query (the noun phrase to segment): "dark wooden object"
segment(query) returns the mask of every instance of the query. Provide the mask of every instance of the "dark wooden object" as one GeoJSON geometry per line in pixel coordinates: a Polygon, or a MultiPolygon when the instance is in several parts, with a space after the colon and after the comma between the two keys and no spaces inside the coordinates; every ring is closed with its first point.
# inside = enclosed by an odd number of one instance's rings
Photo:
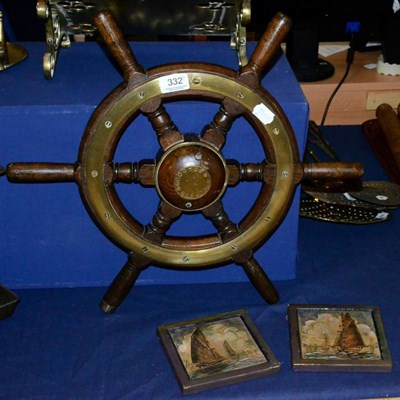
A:
{"type": "Polygon", "coordinates": [[[400,185],[400,102],[396,111],[389,105],[384,103],[379,106],[376,111],[377,118],[365,121],[362,125],[365,137],[391,181],[400,185]]]}
{"type": "Polygon", "coordinates": [[[376,111],[376,115],[383,132],[383,134],[387,142],[395,164],[395,168],[400,172],[400,120],[397,116],[396,113],[390,105],[384,103],[379,106],[376,111]]]}

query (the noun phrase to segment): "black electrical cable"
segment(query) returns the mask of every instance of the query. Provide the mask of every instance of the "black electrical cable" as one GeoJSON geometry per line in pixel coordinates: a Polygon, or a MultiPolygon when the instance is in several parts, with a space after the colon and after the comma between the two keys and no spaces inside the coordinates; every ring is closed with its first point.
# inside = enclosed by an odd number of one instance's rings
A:
{"type": "Polygon", "coordinates": [[[324,111],[320,126],[324,126],[325,122],[331,103],[333,100],[336,94],[346,79],[347,77],[354,59],[355,50],[353,48],[351,44],[348,50],[346,60],[347,63],[345,72],[343,76],[329,98],[324,111]]]}

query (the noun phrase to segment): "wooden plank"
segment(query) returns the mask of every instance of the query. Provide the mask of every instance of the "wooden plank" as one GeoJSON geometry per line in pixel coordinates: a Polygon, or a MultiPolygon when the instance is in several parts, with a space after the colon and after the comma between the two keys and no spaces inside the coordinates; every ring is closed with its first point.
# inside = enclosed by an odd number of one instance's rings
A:
{"type": "MultiPolygon", "coordinates": [[[[380,52],[371,52],[361,53],[357,52],[347,78],[337,93],[331,104],[325,123],[325,125],[358,125],[369,119],[375,118],[375,110],[378,105],[386,101],[395,108],[400,102],[400,76],[388,76],[377,73],[376,69],[369,69],[364,66],[371,63],[376,63],[380,52]]],[[[301,83],[301,87],[310,105],[310,119],[315,121],[318,125],[321,122],[325,107],[329,99],[345,72],[346,66],[346,51],[344,51],[325,58],[335,66],[335,74],[331,78],[321,81],[309,83],[301,83]]]]}
{"type": "Polygon", "coordinates": [[[400,102],[400,90],[381,90],[379,91],[367,91],[366,108],[368,110],[375,110],[381,104],[386,103],[391,105],[395,110],[400,102]]]}

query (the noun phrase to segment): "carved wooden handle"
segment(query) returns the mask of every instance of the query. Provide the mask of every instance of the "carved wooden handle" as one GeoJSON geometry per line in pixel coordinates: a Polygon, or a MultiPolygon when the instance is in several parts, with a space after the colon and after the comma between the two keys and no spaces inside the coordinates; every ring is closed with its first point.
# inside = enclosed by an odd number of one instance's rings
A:
{"type": "Polygon", "coordinates": [[[241,69],[240,73],[252,72],[259,78],[262,72],[275,55],[283,40],[289,31],[291,26],[291,19],[279,11],[270,22],[258,43],[248,63],[243,67],[241,69]]]}
{"type": "Polygon", "coordinates": [[[328,180],[333,181],[337,180],[341,181],[346,180],[354,180],[361,179],[364,174],[364,169],[362,163],[352,162],[327,162],[325,163],[309,163],[303,164],[303,180],[328,180]]]}
{"type": "Polygon", "coordinates": [[[144,74],[145,72],[143,68],[136,60],[128,43],[110,11],[106,10],[98,13],[94,18],[94,23],[98,30],[113,58],[121,68],[124,79],[127,81],[136,73],[144,74]]]}
{"type": "Polygon", "coordinates": [[[254,286],[265,301],[270,304],[276,304],[279,300],[279,295],[276,289],[257,261],[252,257],[247,262],[241,263],[249,279],[254,286]]]}
{"type": "Polygon", "coordinates": [[[99,307],[106,313],[113,313],[126,297],[134,285],[140,273],[150,262],[147,261],[130,255],[127,261],[108,289],[99,307]]]}
{"type": "Polygon", "coordinates": [[[6,174],[8,181],[15,183],[42,183],[65,182],[73,182],[76,180],[75,169],[75,164],[59,163],[27,163],[10,163],[7,167],[6,174]]]}

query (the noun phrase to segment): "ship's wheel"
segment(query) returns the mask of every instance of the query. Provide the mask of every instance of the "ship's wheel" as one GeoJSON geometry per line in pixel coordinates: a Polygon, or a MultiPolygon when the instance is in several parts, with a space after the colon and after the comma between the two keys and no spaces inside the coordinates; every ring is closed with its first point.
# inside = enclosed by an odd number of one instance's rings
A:
{"type": "Polygon", "coordinates": [[[192,63],[161,66],[145,71],[137,62],[122,34],[109,12],[102,12],[96,16],[95,23],[108,49],[121,68],[125,81],[106,97],[90,120],[81,143],[78,162],[80,166],[79,184],[83,200],[93,218],[104,234],[129,254],[129,259],[106,293],[102,307],[106,311],[112,311],[129,291],[142,268],[150,264],[166,265],[183,270],[201,268],[233,261],[243,266],[252,281],[266,301],[274,304],[278,299],[278,293],[253,256],[253,250],[273,232],[283,219],[291,201],[295,185],[300,180],[296,168],[300,162],[293,132],[283,112],[276,102],[260,85],[260,74],[275,52],[289,27],[289,20],[281,14],[273,20],[252,56],[249,63],[238,72],[217,65],[192,63]],[[117,146],[128,125],[140,114],[147,116],[157,136],[162,152],[151,162],[143,160],[119,164],[113,162],[117,146]],[[221,152],[233,121],[240,117],[246,118],[257,134],[265,155],[265,162],[244,165],[236,160],[225,160],[221,152]],[[188,134],[179,131],[162,103],[193,100],[221,103],[220,110],[201,132],[188,134]],[[158,208],[151,222],[145,227],[126,210],[114,187],[114,182],[124,180],[154,187],[160,199],[158,208]],[[262,189],[252,208],[239,224],[232,222],[224,209],[222,200],[226,190],[242,181],[262,181],[262,189]],[[166,234],[171,225],[183,213],[201,213],[214,224],[219,233],[198,237],[171,237],[166,234]]]}
{"type": "MultiPolygon", "coordinates": [[[[280,13],[271,21],[247,64],[236,71],[213,64],[188,63],[159,66],[146,71],[138,63],[111,14],[106,10],[95,16],[95,23],[108,50],[121,69],[124,81],[101,102],[88,123],[81,142],[77,164],[10,164],[7,169],[8,180],[16,182],[29,181],[77,181],[85,207],[101,231],[113,242],[128,254],[128,260],[108,289],[101,303],[103,311],[112,312],[119,306],[134,284],[141,271],[149,265],[165,266],[182,270],[190,270],[233,263],[240,264],[260,294],[268,303],[278,302],[278,293],[264,271],[253,256],[254,251],[273,233],[283,220],[290,205],[296,185],[305,176],[314,180],[330,174],[326,166],[320,170],[300,163],[296,141],[291,127],[280,106],[260,84],[261,73],[274,56],[290,26],[288,18],[280,13]],[[140,116],[146,116],[155,132],[160,151],[150,160],[144,159],[118,163],[113,159],[119,143],[127,129],[140,116]],[[221,150],[229,137],[229,130],[237,118],[245,118],[257,136],[265,158],[262,162],[242,163],[238,160],[225,159],[221,150]],[[187,100],[218,103],[219,110],[200,132],[181,133],[163,106],[165,102],[181,102],[187,100]],[[154,189],[160,202],[150,222],[145,225],[132,215],[124,205],[115,188],[117,182],[143,185],[154,189]],[[246,181],[258,182],[261,188],[252,206],[240,222],[236,223],[231,220],[223,205],[224,194],[232,187],[246,181]],[[215,226],[217,233],[200,236],[179,237],[168,235],[168,230],[182,214],[192,215],[201,214],[215,226]]],[[[354,177],[354,166],[348,166],[344,169],[354,177]]],[[[338,168],[332,168],[331,177],[338,176],[338,168]]]]}

